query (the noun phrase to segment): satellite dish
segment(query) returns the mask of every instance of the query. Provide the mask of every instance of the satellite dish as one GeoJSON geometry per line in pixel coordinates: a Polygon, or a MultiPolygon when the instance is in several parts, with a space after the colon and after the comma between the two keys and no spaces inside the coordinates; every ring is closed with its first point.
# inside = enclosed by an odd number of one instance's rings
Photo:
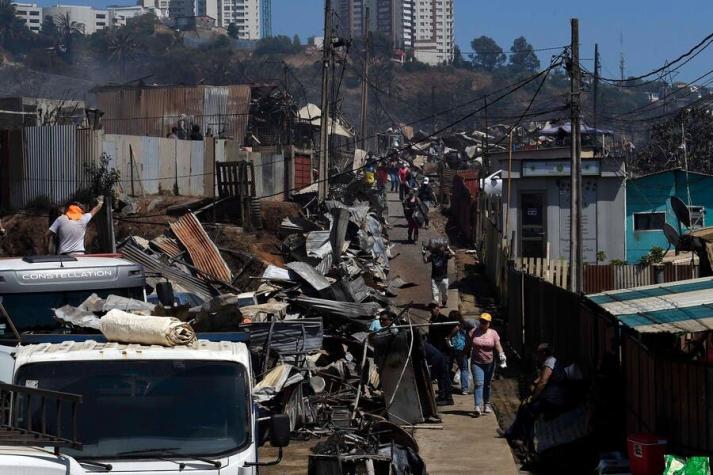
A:
{"type": "Polygon", "coordinates": [[[680,237],[677,231],[669,223],[664,223],[663,227],[663,231],[669,243],[672,247],[676,249],[679,243],[680,237]]]}
{"type": "Polygon", "coordinates": [[[689,228],[691,227],[690,211],[686,204],[678,197],[672,196],[670,198],[671,206],[680,224],[682,224],[689,228]]]}

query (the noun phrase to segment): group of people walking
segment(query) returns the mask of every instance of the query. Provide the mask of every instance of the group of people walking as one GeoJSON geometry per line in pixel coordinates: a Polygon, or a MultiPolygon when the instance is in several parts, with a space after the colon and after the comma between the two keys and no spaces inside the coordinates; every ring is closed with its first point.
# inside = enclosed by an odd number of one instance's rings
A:
{"type": "Polygon", "coordinates": [[[439,393],[436,404],[443,405],[453,405],[452,388],[455,381],[453,367],[457,368],[460,381],[460,393],[466,396],[471,390],[474,398],[473,416],[476,417],[493,412],[490,402],[491,386],[496,364],[496,356],[500,368],[505,368],[507,364],[506,356],[501,345],[499,334],[491,327],[492,317],[489,313],[482,313],[477,321],[465,318],[459,311],[453,310],[446,316],[442,314],[438,305],[430,304],[431,314],[430,323],[438,325],[431,325],[429,333],[429,343],[435,350],[439,351],[446,362],[446,371],[435,371],[435,376],[439,381],[439,393]]]}

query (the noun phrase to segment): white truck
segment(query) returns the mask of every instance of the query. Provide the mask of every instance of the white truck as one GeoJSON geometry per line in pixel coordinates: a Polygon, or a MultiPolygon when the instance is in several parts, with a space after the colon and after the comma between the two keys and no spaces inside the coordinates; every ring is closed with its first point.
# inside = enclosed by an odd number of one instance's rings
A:
{"type": "MultiPolygon", "coordinates": [[[[251,395],[253,381],[249,351],[244,343],[237,341],[212,341],[201,339],[189,346],[167,347],[102,342],[68,335],[67,341],[3,347],[0,379],[14,384],[0,384],[0,473],[31,475],[72,475],[101,473],[135,475],[205,474],[236,475],[254,474],[258,465],[258,416],[251,395]],[[15,437],[1,436],[3,432],[21,434],[15,437]],[[22,434],[36,434],[26,441],[22,434]]],[[[269,417],[270,443],[279,448],[278,460],[259,464],[270,465],[280,462],[283,447],[289,443],[289,419],[284,414],[269,417]]]]}

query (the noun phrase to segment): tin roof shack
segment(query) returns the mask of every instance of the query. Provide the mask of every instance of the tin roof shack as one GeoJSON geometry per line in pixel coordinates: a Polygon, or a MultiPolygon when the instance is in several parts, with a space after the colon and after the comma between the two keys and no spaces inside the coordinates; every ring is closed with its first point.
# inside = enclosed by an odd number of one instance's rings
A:
{"type": "MultiPolygon", "coordinates": [[[[553,258],[569,259],[570,235],[570,147],[553,145],[548,147],[535,147],[513,151],[511,162],[507,151],[490,154],[493,166],[502,170],[502,185],[503,209],[501,227],[507,227],[503,236],[514,239],[512,245],[512,257],[553,258]]],[[[605,253],[607,259],[625,259],[625,207],[624,158],[611,154],[603,159],[591,146],[582,146],[582,206],[583,258],[585,262],[596,263],[600,252],[605,253]]]]}
{"type": "Polygon", "coordinates": [[[86,124],[85,105],[84,101],[74,100],[65,100],[29,97],[2,97],[0,101],[0,129],[11,129],[26,126],[65,125],[74,125],[81,126],[86,124]]]}
{"type": "Polygon", "coordinates": [[[198,125],[203,136],[212,135],[216,137],[233,139],[240,144],[244,143],[250,107],[251,89],[250,85],[237,85],[215,86],[201,85],[187,86],[169,85],[167,86],[104,86],[95,90],[98,107],[104,114],[102,122],[107,134],[116,134],[164,137],[171,133],[173,127],[178,128],[178,138],[188,138],[193,125],[198,125]]]}
{"type": "Polygon", "coordinates": [[[713,384],[712,362],[713,344],[713,277],[696,279],[607,292],[587,296],[588,303],[598,317],[617,322],[616,338],[610,338],[621,346],[613,350],[614,358],[620,363],[623,377],[626,414],[625,421],[628,434],[643,432],[656,435],[669,441],[669,453],[713,453],[713,441],[710,430],[713,425],[713,393],[709,390],[713,384]]]}
{"type": "Polygon", "coordinates": [[[707,216],[713,209],[713,176],[694,172],[687,172],[679,168],[651,174],[627,180],[626,191],[626,258],[629,263],[635,263],[648,254],[652,247],[656,246],[666,249],[670,246],[663,232],[663,224],[667,223],[677,228],[678,221],[670,204],[670,197],[675,196],[688,203],[693,227],[698,228],[713,224],[707,216]]]}

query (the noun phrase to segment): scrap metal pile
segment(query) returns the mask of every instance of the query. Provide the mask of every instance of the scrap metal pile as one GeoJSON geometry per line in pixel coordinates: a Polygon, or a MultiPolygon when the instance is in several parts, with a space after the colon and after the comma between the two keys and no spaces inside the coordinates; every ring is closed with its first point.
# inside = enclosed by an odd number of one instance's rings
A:
{"type": "Polygon", "coordinates": [[[358,457],[350,462],[389,460],[398,458],[413,468],[421,465],[417,445],[390,426],[396,424],[408,427],[437,418],[436,405],[419,332],[409,326],[408,308],[392,308],[389,298],[406,283],[397,276],[389,277],[389,263],[393,256],[381,214],[386,204],[383,196],[352,182],[336,184],[344,201],[328,200],[318,207],[293,218],[284,218],[279,233],[285,265],[252,265],[255,256],[243,256],[242,267],[232,270],[225,260],[226,251],[215,246],[196,216],[189,212],[170,225],[165,234],[150,241],[133,235],[118,246],[125,259],[144,265],[148,285],[156,290],[147,303],[110,296],[106,301],[93,296],[77,308],[67,306],[56,310],[56,317],[67,326],[102,331],[101,318],[117,309],[136,315],[173,317],[166,329],[166,340],[180,338],[184,323],[197,333],[235,331],[248,333],[256,380],[254,397],[264,413],[287,413],[296,438],[332,436],[314,456],[358,457]],[[390,310],[400,328],[370,332],[371,325],[381,312],[390,310]],[[248,273],[254,292],[244,293],[236,285],[236,276],[248,273]]]}

